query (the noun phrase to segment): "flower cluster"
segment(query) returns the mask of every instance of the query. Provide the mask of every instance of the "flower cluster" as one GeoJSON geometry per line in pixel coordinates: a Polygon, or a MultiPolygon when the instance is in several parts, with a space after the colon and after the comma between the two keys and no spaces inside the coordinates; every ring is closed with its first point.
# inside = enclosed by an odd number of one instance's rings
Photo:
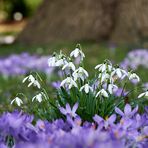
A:
{"type": "Polygon", "coordinates": [[[148,57],[147,59],[148,55],[148,50],[146,49],[138,49],[134,50],[128,53],[127,57],[125,58],[121,64],[121,68],[122,67],[126,69],[130,69],[128,68],[136,70],[137,68],[141,66],[145,68],[148,68],[148,63],[147,65],[148,61],[148,57]]]}
{"type": "MultiPolygon", "coordinates": [[[[41,84],[39,82],[38,78],[36,78],[32,75],[30,73],[30,75],[24,78],[22,82],[22,83],[26,83],[24,82],[29,81],[28,87],[29,87],[33,85],[35,87],[39,90],[41,89],[41,84]]],[[[39,91],[41,92],[37,94],[32,98],[32,102],[35,100],[39,102],[40,103],[44,100],[42,99],[47,99],[47,97],[43,91],[39,91]]],[[[22,100],[22,98],[21,100],[18,96],[12,100],[11,103],[11,104],[16,103],[18,107],[19,106],[20,108],[21,104],[24,104],[22,100]]],[[[26,99],[29,99],[23,94],[21,95],[25,96],[26,99]]]]}
{"type": "MultiPolygon", "coordinates": [[[[59,54],[55,53],[48,61],[48,65],[51,67],[59,67],[63,73],[63,76],[64,80],[62,80],[60,84],[56,85],[58,89],[58,98],[60,99],[59,104],[61,106],[65,105],[67,101],[68,102],[72,105],[73,105],[77,102],[79,102],[80,110],[80,114],[85,112],[86,114],[90,114],[91,118],[94,114],[100,114],[102,111],[101,107],[104,110],[108,110],[108,112],[104,111],[105,112],[101,115],[104,116],[110,112],[110,115],[115,106],[118,105],[124,104],[124,99],[122,98],[129,94],[127,93],[123,87],[128,82],[136,81],[137,83],[141,80],[137,74],[130,71],[129,72],[123,69],[118,66],[113,66],[111,62],[109,60],[105,60],[104,63],[96,65],[95,67],[96,73],[94,77],[91,79],[89,79],[89,74],[84,67],[83,61],[85,57],[85,56],[81,49],[80,45],[77,45],[75,50],[70,53],[70,56],[67,56],[62,53],[59,54]],[[106,107],[111,105],[112,103],[112,107],[107,109],[106,107]],[[115,98],[120,97],[120,100],[115,98]]],[[[54,85],[55,87],[55,82],[54,85]]]]}
{"type": "Polygon", "coordinates": [[[23,53],[19,55],[15,54],[13,54],[7,57],[4,57],[0,59],[0,73],[6,76],[7,74],[7,76],[20,75],[28,73],[30,70],[34,70],[43,72],[47,74],[50,74],[52,71],[52,69],[48,67],[47,61],[49,57],[50,56],[43,56],[31,55],[27,53],[23,53]]]}
{"type": "MultiPolygon", "coordinates": [[[[79,80],[83,82],[88,81],[87,80],[87,79],[89,75],[87,71],[80,65],[77,68],[76,66],[72,61],[72,57],[76,58],[80,57],[80,61],[82,64],[83,59],[85,56],[81,49],[78,48],[78,46],[75,50],[70,53],[70,57],[66,57],[66,56],[62,54],[51,57],[48,61],[48,65],[51,67],[53,67],[57,66],[62,67],[62,71],[66,74],[66,79],[65,79],[62,81],[60,86],[67,86],[69,90],[70,89],[73,87],[77,87],[78,89],[79,85],[77,83],[79,80]]],[[[126,77],[130,80],[137,80],[139,83],[140,79],[139,76],[134,73],[128,72],[118,67],[117,68],[113,67],[110,61],[106,61],[102,64],[100,64],[95,67],[95,68],[98,72],[97,77],[95,82],[99,83],[99,87],[101,86],[102,89],[96,94],[96,97],[100,94],[104,96],[104,97],[108,97],[108,93],[103,88],[103,87],[106,83],[108,87],[107,89],[110,94],[112,94],[114,89],[115,89],[119,88],[113,83],[116,81],[125,79],[126,77]]],[[[93,91],[93,90],[92,86],[96,85],[95,84],[94,82],[91,87],[88,83],[89,82],[85,82],[83,86],[81,86],[80,91],[84,90],[85,93],[88,93],[89,91],[93,91]]]]}
{"type": "Polygon", "coordinates": [[[25,147],[32,148],[70,148],[68,147],[77,148],[83,148],[81,147],[90,148],[107,147],[112,148],[116,147],[121,148],[128,148],[133,147],[146,148],[148,144],[148,111],[147,107],[145,113],[141,115],[137,113],[138,106],[132,110],[131,106],[127,103],[124,109],[124,112],[117,107],[115,109],[116,114],[114,114],[109,117],[105,119],[97,115],[93,116],[94,122],[82,122],[82,119],[76,114],[78,103],[71,109],[68,103],[66,109],[60,108],[61,112],[66,116],[66,120],[58,119],[52,122],[45,121],[38,119],[35,124],[32,124],[34,117],[24,113],[16,111],[12,113],[7,112],[3,114],[0,118],[0,132],[1,130],[0,139],[0,147],[3,148],[27,148],[25,147]],[[118,115],[119,120],[116,119],[118,115]]]}
{"type": "MultiPolygon", "coordinates": [[[[28,87],[34,87],[37,92],[35,96],[30,99],[23,94],[20,93],[24,99],[19,98],[19,93],[11,102],[11,104],[17,104],[17,105],[21,111],[15,111],[11,113],[7,112],[0,117],[0,147],[5,148],[70,148],[68,147],[77,148],[92,148],[105,147],[114,148],[115,146],[119,148],[132,148],[130,147],[146,148],[148,144],[148,107],[145,106],[144,101],[148,96],[148,90],[145,88],[141,94],[137,93],[138,96],[134,99],[127,100],[128,96],[130,92],[125,92],[125,86],[133,80],[139,82],[140,80],[139,76],[131,71],[124,70],[118,66],[114,66],[109,60],[105,60],[102,64],[95,66],[96,73],[94,77],[90,78],[89,74],[85,68],[83,61],[85,56],[81,49],[80,45],[77,45],[75,50],[70,53],[70,56],[66,56],[61,51],[60,54],[54,53],[53,56],[48,59],[48,63],[49,67],[57,67],[61,69],[62,81],[51,84],[57,88],[56,98],[49,97],[47,91],[44,87],[42,78],[36,73],[36,76],[31,74],[23,79],[22,83],[27,83],[28,87]],[[145,113],[139,113],[141,111],[140,103],[145,109],[145,113]],[[33,114],[32,116],[23,113],[25,112],[33,114]]],[[[138,89],[134,84],[134,88],[138,89]]]]}

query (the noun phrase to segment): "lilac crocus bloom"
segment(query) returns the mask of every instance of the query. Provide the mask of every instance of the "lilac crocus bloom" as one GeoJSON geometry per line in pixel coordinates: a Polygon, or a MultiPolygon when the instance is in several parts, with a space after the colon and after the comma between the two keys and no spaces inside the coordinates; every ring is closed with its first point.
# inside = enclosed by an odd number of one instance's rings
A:
{"type": "Polygon", "coordinates": [[[55,82],[51,82],[53,83],[51,84],[54,88],[59,89],[60,87],[61,82],[59,81],[55,82]]]}
{"type": "Polygon", "coordinates": [[[65,115],[70,115],[72,117],[76,117],[77,116],[76,111],[78,107],[78,103],[74,103],[76,104],[71,108],[69,104],[67,102],[66,107],[66,108],[61,107],[59,108],[61,113],[65,115]]]}
{"type": "Polygon", "coordinates": [[[123,88],[117,88],[119,89],[114,89],[113,91],[115,96],[119,97],[124,96],[125,96],[129,93],[128,92],[123,90],[123,88]]]}
{"type": "Polygon", "coordinates": [[[99,115],[95,115],[93,118],[96,123],[97,121],[98,126],[99,124],[99,129],[103,127],[106,129],[110,126],[113,126],[116,119],[116,115],[114,114],[112,115],[108,118],[105,120],[101,117],[99,115]]]}
{"type": "Polygon", "coordinates": [[[129,118],[133,116],[138,110],[138,106],[137,106],[132,110],[131,106],[129,105],[131,104],[126,104],[124,108],[124,112],[122,111],[117,107],[115,107],[115,112],[123,117],[128,117],[129,118]]]}

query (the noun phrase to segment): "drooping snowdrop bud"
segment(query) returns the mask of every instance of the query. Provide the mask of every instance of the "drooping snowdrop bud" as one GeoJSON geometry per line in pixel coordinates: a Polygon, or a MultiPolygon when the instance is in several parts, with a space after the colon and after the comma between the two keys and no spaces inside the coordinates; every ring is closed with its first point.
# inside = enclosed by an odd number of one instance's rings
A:
{"type": "Polygon", "coordinates": [[[48,59],[48,66],[51,67],[55,67],[56,66],[56,62],[57,60],[55,56],[54,56],[48,59]]]}
{"type": "Polygon", "coordinates": [[[35,100],[39,102],[40,104],[42,101],[44,96],[45,99],[46,97],[46,95],[42,92],[38,94],[32,98],[32,102],[35,100]]]}
{"type": "Polygon", "coordinates": [[[104,72],[106,70],[107,66],[106,64],[100,64],[98,65],[94,68],[99,70],[97,71],[104,72]]]}
{"type": "Polygon", "coordinates": [[[23,102],[19,97],[16,97],[16,98],[12,100],[10,104],[13,104],[15,102],[18,106],[22,106],[20,105],[24,103],[23,102]]]}
{"type": "Polygon", "coordinates": [[[138,98],[147,97],[148,97],[148,89],[146,92],[142,93],[138,96],[138,98]]]}
{"type": "Polygon", "coordinates": [[[77,85],[75,81],[70,77],[68,77],[62,81],[60,85],[61,86],[67,85],[70,90],[73,86],[76,87],[77,87],[77,85]]]}
{"type": "Polygon", "coordinates": [[[80,88],[80,91],[84,90],[86,94],[90,92],[89,91],[93,92],[93,88],[87,84],[86,84],[80,88]]]}
{"type": "Polygon", "coordinates": [[[64,65],[68,63],[67,62],[65,58],[63,58],[58,60],[57,60],[55,64],[55,66],[59,67],[64,65]]]}
{"type": "Polygon", "coordinates": [[[88,73],[84,68],[80,67],[74,71],[72,75],[73,75],[75,81],[79,78],[83,81],[89,76],[88,73]]]}
{"type": "Polygon", "coordinates": [[[119,78],[123,78],[123,77],[128,75],[128,74],[125,70],[118,68],[114,70],[111,74],[112,77],[117,76],[119,78]]]}
{"type": "Polygon", "coordinates": [[[140,80],[139,76],[135,73],[128,73],[128,76],[129,80],[136,80],[138,83],[140,80]]]}
{"type": "Polygon", "coordinates": [[[70,63],[65,64],[62,69],[63,70],[67,68],[72,69],[74,72],[75,70],[75,66],[72,62],[68,62],[70,63]]]}
{"type": "Polygon", "coordinates": [[[105,91],[107,90],[102,89],[96,94],[96,98],[97,97],[100,95],[105,97],[109,97],[107,92],[105,91]]]}
{"type": "Polygon", "coordinates": [[[70,57],[74,57],[75,58],[80,57],[81,59],[82,61],[85,56],[83,52],[81,52],[83,51],[78,48],[74,48],[76,49],[74,50],[70,53],[70,57]]]}
{"type": "Polygon", "coordinates": [[[101,83],[106,82],[110,77],[110,75],[108,73],[104,72],[103,72],[99,74],[98,77],[101,83]]]}
{"type": "Polygon", "coordinates": [[[65,58],[60,55],[58,56],[54,56],[48,59],[48,66],[51,67],[59,67],[65,65],[67,62],[65,58]]]}
{"type": "Polygon", "coordinates": [[[30,75],[26,77],[25,77],[22,82],[22,83],[26,82],[27,79],[30,83],[28,85],[29,88],[32,84],[33,85],[40,89],[41,88],[40,83],[32,76],[34,75],[30,75]]]}

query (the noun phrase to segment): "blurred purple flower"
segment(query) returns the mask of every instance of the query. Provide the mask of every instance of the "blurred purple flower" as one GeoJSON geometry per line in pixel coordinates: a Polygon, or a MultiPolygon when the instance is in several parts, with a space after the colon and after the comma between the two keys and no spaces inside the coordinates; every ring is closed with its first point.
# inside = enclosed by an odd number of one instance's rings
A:
{"type": "Polygon", "coordinates": [[[60,87],[61,82],[59,81],[55,82],[52,82],[51,86],[52,84],[52,88],[53,87],[57,89],[61,88],[60,87]]]}
{"type": "Polygon", "coordinates": [[[70,115],[72,117],[76,117],[77,116],[76,111],[78,107],[78,103],[75,103],[73,107],[71,108],[69,104],[67,102],[66,107],[67,108],[59,107],[61,113],[65,115],[70,115]]]}
{"type": "Polygon", "coordinates": [[[27,74],[26,73],[32,70],[40,71],[46,73],[46,74],[50,74],[53,70],[53,68],[49,68],[47,63],[48,59],[51,56],[43,56],[31,55],[28,53],[24,53],[17,55],[18,54],[13,54],[7,57],[1,57],[0,62],[0,73],[3,75],[11,76],[27,74]]]}
{"type": "Polygon", "coordinates": [[[126,104],[124,108],[124,112],[122,111],[117,107],[115,107],[115,109],[116,113],[122,116],[122,117],[126,117],[130,118],[131,117],[136,113],[137,113],[138,109],[138,106],[137,106],[132,110],[131,106],[129,105],[131,104],[126,104]]]}

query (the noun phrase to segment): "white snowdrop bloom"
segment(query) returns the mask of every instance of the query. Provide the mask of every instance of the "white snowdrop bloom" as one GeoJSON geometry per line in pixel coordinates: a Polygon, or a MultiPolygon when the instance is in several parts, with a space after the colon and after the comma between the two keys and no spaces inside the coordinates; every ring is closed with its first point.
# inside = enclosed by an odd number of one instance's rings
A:
{"type": "Polygon", "coordinates": [[[55,64],[55,66],[60,67],[58,66],[62,66],[66,64],[67,64],[67,62],[65,58],[63,58],[58,60],[57,60],[55,64]]]}
{"type": "Polygon", "coordinates": [[[25,77],[22,82],[23,84],[27,79],[30,83],[28,85],[29,88],[32,84],[33,85],[40,89],[41,88],[40,83],[32,76],[34,75],[30,75],[26,77],[25,77]]]}
{"type": "Polygon", "coordinates": [[[99,78],[101,83],[106,82],[110,77],[110,75],[108,73],[104,72],[103,72],[99,74],[98,77],[99,78]]]}
{"type": "Polygon", "coordinates": [[[55,67],[56,66],[56,62],[57,60],[55,56],[54,56],[48,59],[48,66],[51,67],[55,67]]]}
{"type": "Polygon", "coordinates": [[[139,98],[144,97],[148,97],[148,89],[146,92],[142,93],[137,97],[139,98]]]}
{"type": "Polygon", "coordinates": [[[101,95],[105,97],[109,97],[107,92],[105,91],[107,90],[101,89],[96,95],[97,98],[99,94],[100,95],[101,95]]]}
{"type": "Polygon", "coordinates": [[[62,66],[67,63],[66,59],[65,58],[61,58],[59,54],[59,57],[56,57],[54,56],[48,59],[48,66],[51,67],[57,67],[62,66]]]}
{"type": "Polygon", "coordinates": [[[88,73],[84,68],[80,67],[74,71],[72,75],[73,75],[75,81],[79,78],[84,81],[84,79],[88,77],[89,76],[88,73]]]}
{"type": "Polygon", "coordinates": [[[68,77],[62,81],[60,85],[61,86],[67,85],[70,90],[73,86],[76,87],[77,87],[77,85],[75,81],[70,77],[68,77]]]}
{"type": "Polygon", "coordinates": [[[41,88],[40,83],[36,80],[35,80],[33,85],[36,86],[38,86],[36,87],[40,89],[41,88]]]}
{"type": "Polygon", "coordinates": [[[83,52],[78,48],[74,48],[76,49],[74,50],[70,53],[70,57],[71,57],[77,58],[79,55],[82,61],[85,56],[83,52]]]}
{"type": "Polygon", "coordinates": [[[67,68],[67,67],[73,70],[74,72],[75,70],[76,69],[74,64],[72,62],[68,62],[70,63],[65,64],[62,69],[63,70],[67,68]]]}
{"type": "Polygon", "coordinates": [[[35,81],[35,77],[34,79],[33,75],[28,75],[30,76],[25,77],[22,82],[22,83],[26,82],[27,79],[31,82],[35,81]]]}
{"type": "Polygon", "coordinates": [[[117,78],[121,78],[128,75],[128,74],[125,70],[118,68],[114,70],[111,74],[112,77],[116,75],[119,77],[117,78]]]}
{"type": "Polygon", "coordinates": [[[108,90],[110,94],[113,94],[114,89],[115,89],[119,88],[117,86],[113,84],[109,84],[108,86],[108,90]]]}
{"type": "Polygon", "coordinates": [[[39,102],[40,104],[42,101],[44,96],[45,99],[46,97],[46,95],[42,92],[38,94],[32,98],[32,102],[35,100],[39,102]]]}
{"type": "Polygon", "coordinates": [[[103,72],[107,69],[107,65],[105,64],[98,64],[95,68],[95,69],[99,69],[97,70],[103,72]]]}
{"type": "Polygon", "coordinates": [[[11,105],[12,104],[15,102],[18,106],[22,106],[20,105],[23,104],[23,101],[18,97],[17,97],[11,101],[11,105]]]}
{"type": "Polygon", "coordinates": [[[129,80],[137,80],[139,83],[140,79],[139,76],[135,73],[128,73],[128,76],[129,80]]]}
{"type": "Polygon", "coordinates": [[[84,90],[86,92],[84,93],[89,93],[89,91],[93,92],[93,88],[87,84],[86,84],[80,88],[80,91],[84,90]]]}
{"type": "Polygon", "coordinates": [[[110,73],[113,69],[114,70],[116,69],[111,65],[107,65],[107,69],[110,73]]]}

